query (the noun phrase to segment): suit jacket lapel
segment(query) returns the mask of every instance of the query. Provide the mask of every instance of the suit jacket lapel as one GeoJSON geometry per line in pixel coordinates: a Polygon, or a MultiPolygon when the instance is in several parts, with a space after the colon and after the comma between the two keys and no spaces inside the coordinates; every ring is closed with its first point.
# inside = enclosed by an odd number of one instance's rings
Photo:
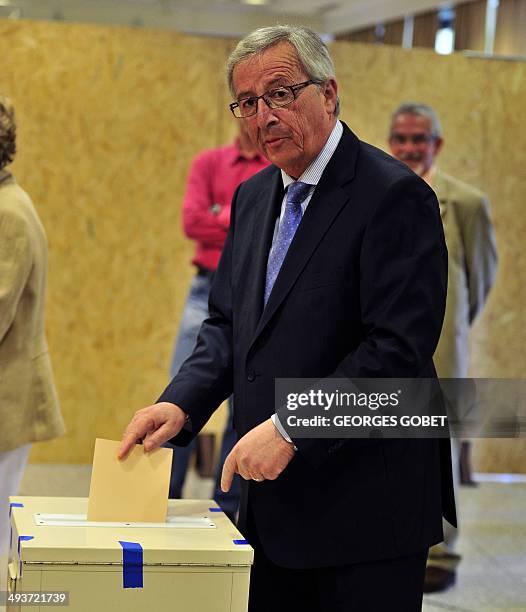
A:
{"type": "Polygon", "coordinates": [[[266,189],[262,190],[253,208],[254,212],[252,226],[251,243],[248,247],[254,249],[253,269],[254,289],[250,294],[250,299],[248,313],[248,328],[253,335],[263,310],[264,289],[265,285],[267,261],[273,236],[276,220],[278,216],[284,192],[282,179],[280,171],[276,168],[275,175],[269,182],[266,189]]]}
{"type": "MultiPolygon", "coordinates": [[[[359,141],[344,123],[344,133],[315,190],[299,227],[289,249],[266,306],[256,327],[252,341],[253,343],[269,321],[289,292],[319,243],[349,198],[348,194],[342,187],[354,177],[359,141]]],[[[260,244],[257,260],[258,288],[258,297],[261,311],[268,255],[276,216],[272,217],[272,230],[260,244]]],[[[265,230],[269,232],[269,227],[265,225],[265,230]]]]}

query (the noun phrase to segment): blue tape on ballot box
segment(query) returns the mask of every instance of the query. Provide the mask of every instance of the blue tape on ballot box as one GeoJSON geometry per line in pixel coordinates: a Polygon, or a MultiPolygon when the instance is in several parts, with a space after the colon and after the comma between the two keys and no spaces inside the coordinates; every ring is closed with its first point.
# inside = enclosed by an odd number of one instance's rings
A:
{"type": "Polygon", "coordinates": [[[34,536],[28,535],[19,535],[18,538],[18,545],[17,549],[19,558],[20,558],[19,575],[22,576],[23,567],[22,560],[20,557],[21,556],[21,541],[28,541],[34,539],[34,536]]]}
{"type": "Polygon", "coordinates": [[[25,506],[21,503],[16,502],[12,502],[10,503],[9,512],[9,517],[11,517],[12,513],[12,508],[15,507],[23,507],[25,506]]]}
{"type": "Polygon", "coordinates": [[[139,543],[133,542],[119,541],[119,543],[122,547],[123,551],[123,588],[143,588],[143,548],[139,543]]]}
{"type": "Polygon", "coordinates": [[[26,535],[20,535],[18,538],[18,555],[20,555],[21,549],[21,541],[28,541],[34,539],[34,536],[26,535]]]}
{"type": "MultiPolygon", "coordinates": [[[[23,507],[25,506],[21,503],[17,502],[11,502],[9,506],[9,519],[11,516],[13,507],[23,507]]],[[[13,532],[11,524],[10,527],[9,548],[11,548],[12,544],[12,536],[13,532]]]]}

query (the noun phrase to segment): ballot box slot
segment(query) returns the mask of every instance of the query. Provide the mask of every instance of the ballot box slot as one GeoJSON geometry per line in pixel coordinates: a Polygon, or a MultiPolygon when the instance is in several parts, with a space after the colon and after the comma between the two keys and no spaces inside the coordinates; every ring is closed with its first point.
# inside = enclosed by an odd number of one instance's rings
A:
{"type": "Polygon", "coordinates": [[[187,529],[212,529],[216,528],[216,524],[209,518],[205,516],[201,517],[187,516],[168,516],[165,523],[130,522],[99,522],[87,521],[87,514],[61,514],[35,513],[33,516],[35,525],[40,526],[83,527],[137,528],[146,529],[150,528],[187,529]]]}
{"type": "MultiPolygon", "coordinates": [[[[122,567],[122,562],[100,561],[60,561],[23,561],[24,566],[61,566],[65,567],[74,566],[82,566],[84,567],[95,566],[108,567],[106,566],[122,567]]],[[[221,564],[215,563],[193,563],[189,562],[173,563],[154,562],[152,563],[143,563],[143,567],[158,567],[207,568],[243,568],[250,567],[250,564],[234,563],[225,563],[221,564]]]]}

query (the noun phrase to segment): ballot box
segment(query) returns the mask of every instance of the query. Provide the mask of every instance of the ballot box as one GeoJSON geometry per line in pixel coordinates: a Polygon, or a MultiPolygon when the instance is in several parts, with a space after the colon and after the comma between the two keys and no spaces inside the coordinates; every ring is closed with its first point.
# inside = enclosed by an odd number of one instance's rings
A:
{"type": "Polygon", "coordinates": [[[166,523],[91,523],[86,520],[88,500],[84,498],[10,497],[11,541],[8,568],[7,610],[45,610],[62,606],[66,612],[155,612],[164,610],[187,612],[246,612],[248,605],[248,589],[253,550],[213,500],[170,500],[166,523]]]}

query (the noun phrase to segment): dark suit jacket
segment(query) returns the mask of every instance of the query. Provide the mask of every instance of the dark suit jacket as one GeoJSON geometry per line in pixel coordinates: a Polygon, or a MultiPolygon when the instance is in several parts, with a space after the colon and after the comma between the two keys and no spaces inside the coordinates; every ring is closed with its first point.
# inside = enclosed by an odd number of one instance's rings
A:
{"type": "MultiPolygon", "coordinates": [[[[432,190],[408,168],[377,149],[362,142],[345,125],[343,136],[313,195],[287,255],[264,311],[263,295],[268,254],[283,195],[280,170],[272,165],[241,185],[234,196],[230,230],[210,295],[210,318],[203,324],[195,350],[159,400],[178,404],[190,415],[193,432],[182,431],[172,442],[183,445],[200,430],[216,407],[234,391],[235,427],[240,437],[275,413],[274,378],[362,377],[434,377],[432,357],[438,340],[444,313],[447,277],[447,256],[437,200],[432,190]]],[[[283,567],[312,568],[383,559],[416,552],[442,539],[442,513],[455,523],[449,440],[320,440],[298,439],[295,457],[276,481],[244,483],[240,517],[241,530],[245,526],[247,498],[262,546],[270,559],[283,567]]]]}

